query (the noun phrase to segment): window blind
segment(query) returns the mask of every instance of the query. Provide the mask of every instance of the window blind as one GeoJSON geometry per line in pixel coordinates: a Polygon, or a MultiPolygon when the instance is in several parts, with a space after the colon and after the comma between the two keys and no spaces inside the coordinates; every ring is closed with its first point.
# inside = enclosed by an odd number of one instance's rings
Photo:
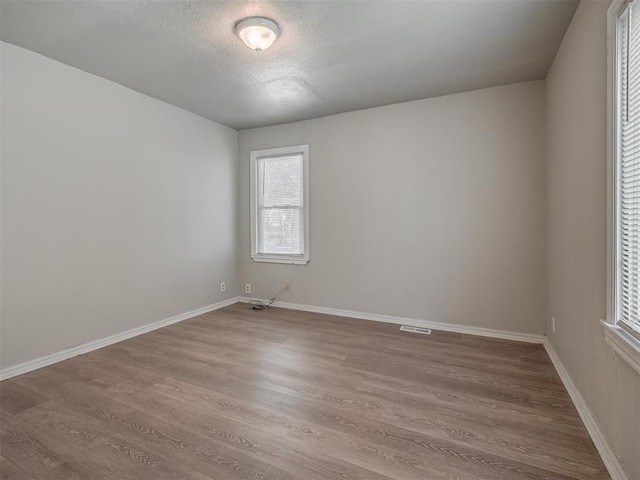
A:
{"type": "Polygon", "coordinates": [[[630,3],[621,13],[618,24],[618,122],[617,183],[617,247],[618,255],[616,301],[616,320],[618,324],[636,335],[640,336],[640,5],[630,3]]]}
{"type": "Polygon", "coordinates": [[[266,254],[302,255],[304,251],[303,188],[303,158],[302,154],[258,158],[258,186],[258,253],[266,254]]]}

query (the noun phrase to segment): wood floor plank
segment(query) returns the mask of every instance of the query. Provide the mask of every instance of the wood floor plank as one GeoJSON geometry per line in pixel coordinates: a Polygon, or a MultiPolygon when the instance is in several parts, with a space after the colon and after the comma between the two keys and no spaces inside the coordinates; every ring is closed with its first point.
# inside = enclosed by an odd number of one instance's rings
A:
{"type": "Polygon", "coordinates": [[[239,303],[0,383],[0,478],[156,479],[349,480],[601,480],[609,477],[569,397],[542,346],[438,331],[426,336],[403,333],[394,325],[280,309],[255,311],[239,303]]]}
{"type": "MultiPolygon", "coordinates": [[[[254,445],[258,445],[280,458],[287,457],[290,462],[299,463],[302,468],[309,469],[315,474],[321,473],[320,478],[347,478],[369,480],[386,478],[423,479],[428,472],[428,479],[450,479],[452,474],[450,470],[439,468],[432,463],[426,464],[417,457],[413,457],[404,452],[379,447],[372,443],[350,435],[287,415],[252,405],[246,402],[222,395],[214,399],[196,386],[185,384],[180,387],[167,388],[167,384],[156,386],[154,399],[162,405],[182,404],[189,407],[180,409],[180,421],[213,434],[240,438],[254,445]],[[199,412],[193,414],[184,412],[199,412]]],[[[158,407],[156,411],[176,411],[176,409],[158,407]]],[[[469,478],[462,473],[455,478],[464,479],[469,478]]],[[[317,478],[307,474],[298,478],[317,478]]],[[[133,401],[147,401],[141,398],[133,401]]]]}
{"type": "Polygon", "coordinates": [[[3,456],[19,469],[13,471],[15,475],[20,470],[27,478],[34,479],[70,480],[111,479],[115,478],[109,474],[105,477],[84,462],[79,462],[64,455],[59,445],[50,435],[33,426],[4,410],[0,410],[0,444],[3,456]]]}
{"type": "Polygon", "coordinates": [[[0,383],[0,408],[4,409],[9,412],[15,414],[35,406],[47,400],[45,397],[29,389],[27,389],[14,382],[8,380],[0,383]]]}
{"type": "MultiPolygon", "coordinates": [[[[96,461],[102,458],[109,466],[118,462],[119,478],[128,478],[128,469],[136,468],[135,478],[181,479],[205,480],[222,478],[274,480],[280,478],[284,480],[293,480],[293,477],[285,475],[282,470],[274,468],[245,456],[229,454],[228,449],[206,447],[212,441],[196,443],[186,439],[184,433],[175,428],[168,434],[156,427],[153,422],[149,423],[145,413],[131,409],[122,416],[113,410],[101,412],[99,416],[82,415],[78,419],[73,411],[56,404],[47,404],[24,413],[23,416],[32,424],[46,425],[48,429],[56,429],[61,442],[76,442],[73,449],[80,450],[83,446],[77,441],[83,437],[92,439],[92,444],[96,461]],[[61,419],[66,427],[60,429],[61,419]]],[[[102,399],[85,390],[81,394],[92,403],[99,404],[102,399]]]]}
{"type": "MultiPolygon", "coordinates": [[[[472,439],[487,440],[503,449],[510,446],[513,453],[525,456],[536,456],[535,443],[530,441],[530,436],[516,435],[515,440],[509,439],[500,441],[474,432],[473,425],[479,423],[472,421],[474,417],[481,420],[480,426],[497,428],[502,427],[503,432],[519,431],[527,426],[524,422],[516,423],[508,423],[504,421],[502,411],[489,411],[484,415],[471,415],[467,412],[451,409],[445,409],[432,403],[428,405],[428,409],[417,409],[409,402],[405,402],[407,414],[402,416],[392,409],[393,402],[386,402],[390,405],[385,407],[381,402],[381,397],[372,397],[362,391],[350,393],[321,385],[315,386],[299,380],[291,381],[283,377],[272,376],[267,372],[261,372],[261,391],[267,389],[281,393],[314,400],[340,408],[352,410],[368,416],[389,418],[391,423],[405,422],[408,428],[419,426],[421,421],[437,433],[446,432],[453,437],[458,437],[468,442],[472,439]],[[460,430],[456,423],[463,420],[470,424],[466,430],[460,430]]],[[[217,386],[216,390],[238,398],[247,395],[254,397],[258,389],[251,389],[252,378],[244,378],[239,371],[217,386]]],[[[564,449],[560,438],[556,435],[558,443],[555,455],[566,451],[568,455],[575,452],[571,449],[564,449]]],[[[568,468],[576,468],[570,464],[568,468]]]]}
{"type": "Polygon", "coordinates": [[[29,480],[29,477],[16,466],[11,462],[4,457],[0,456],[0,479],[5,480],[29,480]]]}

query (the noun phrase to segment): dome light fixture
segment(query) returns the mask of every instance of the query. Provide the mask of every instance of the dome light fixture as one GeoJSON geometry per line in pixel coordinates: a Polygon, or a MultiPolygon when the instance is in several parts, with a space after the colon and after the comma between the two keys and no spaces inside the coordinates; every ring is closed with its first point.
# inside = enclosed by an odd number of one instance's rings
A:
{"type": "Polygon", "coordinates": [[[278,24],[274,21],[270,19],[262,17],[249,17],[241,20],[236,23],[235,28],[236,35],[250,48],[258,52],[269,48],[279,36],[280,30],[278,24]]]}

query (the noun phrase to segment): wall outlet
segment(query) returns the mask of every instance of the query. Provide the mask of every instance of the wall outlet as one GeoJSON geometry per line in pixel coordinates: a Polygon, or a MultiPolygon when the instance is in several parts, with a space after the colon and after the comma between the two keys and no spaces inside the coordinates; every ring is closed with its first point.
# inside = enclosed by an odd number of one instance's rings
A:
{"type": "Polygon", "coordinates": [[[245,283],[245,292],[246,294],[250,294],[251,292],[251,285],[247,283],[246,285],[245,283]]]}
{"type": "Polygon", "coordinates": [[[551,319],[552,333],[556,333],[556,321],[554,317],[552,315],[551,319]]]}
{"type": "Polygon", "coordinates": [[[225,292],[226,291],[226,287],[225,282],[222,282],[220,285],[220,290],[221,292],[225,292]]]}
{"type": "Polygon", "coordinates": [[[291,282],[287,281],[285,283],[285,291],[290,291],[290,283],[291,282]]]}

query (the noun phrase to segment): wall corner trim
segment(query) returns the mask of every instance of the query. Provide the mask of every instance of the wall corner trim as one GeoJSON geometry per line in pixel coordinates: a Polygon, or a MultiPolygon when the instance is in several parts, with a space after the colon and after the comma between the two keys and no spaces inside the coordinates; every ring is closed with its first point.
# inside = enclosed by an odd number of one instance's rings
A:
{"type": "Polygon", "coordinates": [[[568,373],[549,340],[546,337],[543,344],[550,358],[573,402],[588,432],[610,475],[612,480],[630,480],[607,440],[585,400],[568,373]]]}
{"type": "Polygon", "coordinates": [[[49,355],[0,370],[0,381],[4,380],[45,367],[52,364],[78,356],[139,335],[210,312],[239,302],[237,296],[229,299],[184,313],[151,323],[126,331],[80,345],[49,355]]]}
{"type": "MultiPolygon", "coordinates": [[[[428,328],[435,330],[466,334],[531,343],[542,344],[546,338],[542,335],[531,334],[498,330],[454,324],[448,324],[417,319],[384,315],[355,311],[308,305],[277,301],[272,306],[289,309],[331,315],[387,323],[428,328]]],[[[247,303],[252,300],[256,300],[266,302],[266,300],[246,297],[240,297],[238,302],[247,303]]]]}

